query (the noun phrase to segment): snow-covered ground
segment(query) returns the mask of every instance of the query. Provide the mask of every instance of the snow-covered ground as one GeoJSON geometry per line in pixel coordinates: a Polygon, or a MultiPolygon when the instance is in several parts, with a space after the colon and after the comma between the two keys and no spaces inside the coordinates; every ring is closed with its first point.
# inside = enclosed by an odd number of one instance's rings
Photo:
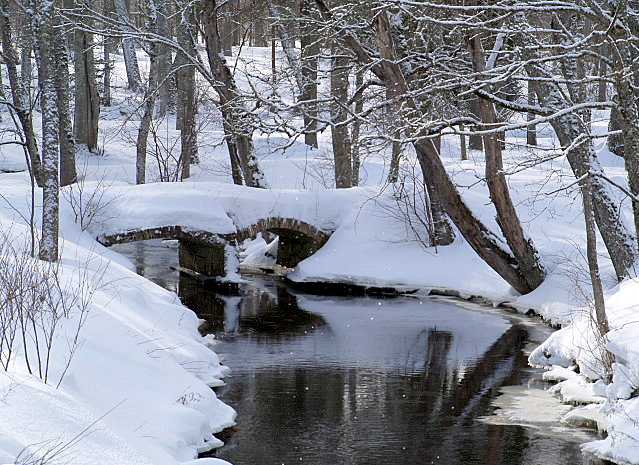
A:
{"type": "MultiPolygon", "coordinates": [[[[267,192],[232,185],[225,146],[220,143],[220,125],[206,113],[200,135],[200,160],[188,182],[134,186],[135,144],[131,142],[139,117],[129,112],[137,105],[123,92],[116,92],[115,106],[103,110],[100,126],[101,154],[79,153],[77,161],[86,200],[95,191],[102,207],[84,232],[77,222],[70,201],[79,193],[67,187],[62,197],[62,271],[67,280],[88,269],[97,291],[81,334],[81,345],[59,387],[46,385],[28,375],[18,356],[10,373],[0,372],[0,463],[12,463],[22,449],[62,448],[59,460],[76,464],[163,464],[192,463],[197,450],[217,443],[212,434],[233,423],[234,412],[217,399],[208,386],[221,383],[225,370],[197,331],[198,319],[172,294],[133,273],[131,263],[95,242],[95,235],[134,228],[181,224],[226,233],[268,214],[296,217],[333,233],[327,244],[288,276],[297,281],[327,281],[421,289],[448,289],[537,312],[548,321],[564,326],[530,356],[532,363],[554,369],[549,376],[564,381],[554,389],[567,401],[578,403],[596,401],[602,404],[587,415],[605,420],[609,438],[585,445],[587,450],[619,462],[639,463],[639,401],[631,397],[639,384],[639,335],[633,315],[639,310],[639,279],[627,280],[618,286],[604,247],[600,246],[602,272],[607,291],[607,309],[612,329],[609,345],[617,361],[612,385],[597,382],[600,364],[593,354],[593,333],[588,314],[590,292],[585,276],[585,238],[580,199],[574,191],[562,189],[575,181],[565,159],[561,157],[507,177],[523,225],[538,247],[549,277],[534,293],[520,297],[476,255],[459,234],[451,247],[426,248],[407,225],[393,187],[385,184],[387,158],[383,153],[365,157],[362,168],[362,187],[338,191],[329,188],[333,183],[329,129],[320,135],[320,149],[316,151],[278,137],[256,135],[255,146],[271,190],[267,192]]],[[[459,161],[458,138],[448,135],[443,141],[442,158],[470,207],[495,233],[499,234],[484,182],[482,153],[471,152],[471,161],[459,161]]],[[[18,243],[26,233],[25,220],[29,215],[29,186],[27,174],[0,172],[0,228],[18,243]]],[[[516,145],[525,141],[524,132],[508,134],[509,149],[504,154],[507,170],[537,155],[516,145]]],[[[598,153],[609,177],[624,184],[624,163],[601,146],[598,153]]],[[[0,170],[14,171],[25,167],[19,149],[4,145],[0,151],[0,170]]],[[[64,361],[73,323],[60,332],[54,360],[64,361]]],[[[168,147],[180,138],[171,118],[160,128],[168,147]]],[[[264,260],[264,240],[257,240],[246,255],[253,262],[264,260]]],[[[554,146],[551,129],[540,126],[540,143],[548,149],[554,146]]],[[[247,49],[253,67],[266,58],[263,50],[247,49]]],[[[147,180],[159,180],[161,168],[149,160],[147,180]]],[[[123,84],[123,64],[117,62],[114,85],[123,84]]],[[[606,115],[601,112],[594,117],[596,129],[606,127],[606,115]]],[[[630,218],[630,204],[617,192],[626,217],[630,218]]],[[[405,167],[409,172],[415,161],[407,147],[405,167]]],[[[62,369],[54,364],[52,379],[59,378],[62,369]]],[[[208,459],[196,463],[203,465],[221,463],[208,459]]],[[[42,193],[36,192],[37,209],[42,193]]]]}

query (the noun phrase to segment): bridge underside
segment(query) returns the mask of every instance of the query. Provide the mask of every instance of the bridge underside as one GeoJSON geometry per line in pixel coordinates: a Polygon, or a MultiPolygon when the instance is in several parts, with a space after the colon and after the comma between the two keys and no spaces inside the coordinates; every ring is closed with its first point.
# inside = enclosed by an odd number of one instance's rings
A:
{"type": "Polygon", "coordinates": [[[301,221],[289,218],[267,218],[249,227],[241,229],[233,234],[225,234],[221,235],[201,230],[192,230],[178,226],[171,226],[127,231],[122,233],[99,236],[98,241],[106,246],[122,243],[153,239],[174,239],[179,241],[179,261],[180,267],[196,272],[207,277],[224,277],[229,273],[228,266],[227,245],[236,245],[246,239],[253,238],[260,232],[270,232],[279,236],[277,264],[287,268],[295,268],[299,262],[309,257],[322,247],[329,238],[329,234],[301,221]]]}

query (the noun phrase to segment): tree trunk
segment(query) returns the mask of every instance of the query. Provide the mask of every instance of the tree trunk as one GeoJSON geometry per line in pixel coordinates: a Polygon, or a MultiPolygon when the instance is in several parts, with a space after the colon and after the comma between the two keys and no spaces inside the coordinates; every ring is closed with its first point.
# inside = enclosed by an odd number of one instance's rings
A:
{"type": "MultiPolygon", "coordinates": [[[[105,37],[103,39],[103,87],[102,104],[108,107],[112,105],[111,86],[111,76],[112,66],[111,53],[114,47],[114,39],[105,37]]],[[[108,18],[113,16],[114,11],[114,0],[103,0],[103,15],[108,18]]]]}
{"type": "MultiPolygon", "coordinates": [[[[537,146],[537,134],[536,125],[530,124],[530,122],[535,119],[535,115],[529,112],[527,116],[528,125],[526,129],[527,141],[527,145],[532,146],[537,146]]],[[[536,102],[534,88],[529,84],[527,92],[527,102],[529,106],[533,106],[536,102]]]]}
{"type": "MultiPolygon", "coordinates": [[[[9,5],[8,0],[0,0],[0,28],[3,57],[7,67],[8,74],[13,106],[21,127],[28,154],[31,171],[39,187],[43,187],[43,176],[40,156],[30,110],[30,97],[28,93],[28,89],[24,85],[26,78],[20,79],[17,71],[18,57],[13,45],[11,25],[9,18],[9,5]]],[[[31,32],[31,24],[24,28],[31,32]]]]}
{"type": "MultiPolygon", "coordinates": [[[[353,111],[356,116],[356,118],[352,125],[352,186],[359,186],[360,167],[361,163],[360,159],[361,143],[360,136],[361,122],[359,118],[364,109],[364,104],[363,93],[359,92],[355,99],[353,111]]],[[[356,72],[356,80],[355,85],[356,91],[363,86],[364,78],[364,71],[359,67],[356,72]]]]}
{"type": "MultiPolygon", "coordinates": [[[[401,158],[401,143],[399,140],[401,136],[401,132],[396,130],[390,130],[390,135],[393,139],[391,143],[391,159],[389,168],[388,181],[389,183],[393,183],[397,182],[399,178],[399,174],[401,158]]],[[[386,100],[390,102],[387,107],[388,113],[388,117],[387,121],[388,125],[392,127],[395,121],[395,116],[400,109],[395,102],[391,102],[393,99],[393,94],[387,86],[386,91],[386,100]]]]}
{"type": "Polygon", "coordinates": [[[605,309],[604,295],[600,275],[598,263],[596,236],[596,227],[593,208],[592,193],[590,187],[590,177],[586,177],[580,184],[581,186],[586,232],[587,258],[594,300],[595,314],[598,327],[601,337],[608,333],[609,327],[605,309]]]}
{"type": "MultiPolygon", "coordinates": [[[[633,64],[635,58],[634,54],[625,41],[620,37],[615,47],[616,56],[614,62],[614,82],[617,95],[617,116],[622,130],[623,148],[625,167],[628,174],[628,185],[631,192],[635,197],[639,197],[639,106],[637,102],[637,94],[632,84],[633,80],[637,82],[639,78],[633,64]],[[629,79],[628,75],[628,67],[634,71],[633,79],[629,79]]],[[[635,231],[639,232],[639,202],[633,200],[632,204],[635,227],[635,231]]],[[[624,16],[628,18],[624,8],[624,16]]]]}
{"type": "Polygon", "coordinates": [[[30,26],[26,23],[25,26],[21,32],[20,39],[20,77],[25,94],[30,102],[31,99],[32,75],[33,70],[31,58],[33,50],[33,39],[30,33],[30,26]]]}
{"type": "Polygon", "coordinates": [[[142,90],[142,82],[136,54],[135,40],[132,36],[132,30],[125,0],[114,0],[115,4],[115,11],[120,23],[121,32],[124,36],[122,40],[122,47],[124,58],[129,89],[136,92],[142,90]]]}
{"type": "Polygon", "coordinates": [[[609,133],[620,131],[616,134],[611,134],[608,136],[607,145],[609,151],[620,157],[624,157],[624,136],[621,131],[622,127],[621,116],[617,106],[616,106],[611,109],[608,130],[609,133]]]}
{"type": "Polygon", "coordinates": [[[53,78],[55,82],[59,125],[58,132],[59,138],[60,160],[60,182],[61,186],[69,185],[77,181],[75,142],[73,136],[73,131],[69,106],[69,68],[67,42],[66,37],[62,34],[61,20],[56,21],[56,44],[53,54],[53,78]]]}
{"type": "MultiPolygon", "coordinates": [[[[190,166],[197,158],[197,140],[196,123],[197,105],[195,91],[195,67],[187,65],[188,59],[179,51],[176,59],[180,64],[177,74],[178,94],[178,112],[181,116],[180,128],[181,134],[181,147],[182,179],[188,178],[190,174],[190,166]]],[[[197,34],[193,7],[185,2],[178,5],[182,12],[181,19],[177,26],[177,36],[178,42],[188,55],[195,56],[197,52],[194,38],[197,34]]]]}
{"type": "Polygon", "coordinates": [[[460,124],[460,132],[463,134],[460,134],[460,150],[461,160],[464,161],[468,160],[468,151],[467,146],[466,137],[463,133],[465,129],[463,124],[460,124]]]}
{"type": "MultiPolygon", "coordinates": [[[[160,42],[156,44],[155,48],[157,51],[157,65],[158,75],[157,79],[158,87],[158,101],[157,116],[162,119],[167,113],[170,103],[170,71],[172,62],[171,58],[171,50],[167,45],[160,42]]],[[[167,17],[167,9],[166,0],[156,0],[157,10],[157,23],[158,35],[169,40],[171,39],[169,29],[167,17]]]]}
{"type": "MultiPolygon", "coordinates": [[[[158,71],[156,42],[151,42],[148,44],[149,50],[149,56],[150,64],[148,84],[145,93],[144,113],[141,119],[137,137],[136,164],[136,184],[144,184],[146,181],[146,165],[148,136],[150,132],[154,111],[156,98],[157,82],[158,71]]],[[[149,7],[152,11],[149,17],[147,25],[147,31],[151,34],[157,34],[156,9],[156,5],[154,0],[149,0],[149,7]]]]}
{"type": "MultiPolygon", "coordinates": [[[[600,79],[598,86],[598,102],[607,102],[607,83],[605,79],[607,71],[607,65],[605,60],[601,59],[598,62],[598,75],[600,79]]],[[[600,46],[600,52],[603,56],[607,55],[608,47],[604,44],[600,46]]]]}
{"type": "Polygon", "coordinates": [[[43,206],[41,240],[39,250],[39,259],[52,262],[58,260],[59,212],[59,150],[58,113],[56,87],[54,80],[54,57],[51,52],[55,43],[55,37],[53,19],[53,3],[42,5],[36,1],[32,0],[30,4],[31,10],[31,19],[38,69],[38,85],[40,93],[40,103],[42,115],[42,142],[43,206]]]}
{"type": "Polygon", "coordinates": [[[344,105],[348,100],[348,96],[350,61],[339,47],[333,46],[333,52],[332,67],[330,75],[331,93],[332,100],[331,109],[331,130],[334,159],[335,182],[336,188],[347,188],[352,187],[352,177],[351,142],[347,123],[348,113],[344,105]]]}
{"type": "Polygon", "coordinates": [[[228,0],[219,6],[219,31],[221,50],[224,56],[232,56],[233,37],[232,16],[232,12],[231,10],[232,6],[228,0]]]}
{"type": "Polygon", "coordinates": [[[293,22],[292,11],[284,11],[272,0],[268,0],[269,15],[275,19],[273,28],[278,34],[289,67],[294,75],[298,93],[298,102],[302,102],[301,106],[303,115],[305,142],[307,146],[318,148],[316,128],[317,128],[317,102],[317,57],[319,53],[318,37],[312,33],[309,26],[305,20],[305,16],[309,14],[308,0],[302,0],[299,25],[302,31],[301,38],[301,51],[296,50],[293,22]]]}
{"type": "MultiPolygon", "coordinates": [[[[96,152],[98,144],[98,127],[100,107],[100,100],[97,88],[93,47],[93,35],[81,30],[76,30],[74,39],[75,99],[74,125],[73,132],[77,144],[85,144],[90,152],[96,152]]],[[[85,4],[90,8],[91,4],[85,4]]]]}
{"type": "MultiPolygon", "coordinates": [[[[305,142],[307,146],[318,148],[317,124],[318,112],[318,105],[317,101],[318,91],[318,59],[320,52],[319,35],[315,32],[313,23],[303,19],[301,26],[301,34],[300,38],[301,54],[301,66],[302,70],[303,86],[300,99],[307,103],[304,108],[305,142]]],[[[301,18],[309,18],[312,11],[311,4],[311,0],[302,0],[301,18]]]]}
{"type": "MultiPolygon", "coordinates": [[[[511,198],[506,180],[503,171],[502,150],[498,135],[503,133],[493,133],[483,135],[483,144],[485,155],[485,176],[491,199],[497,214],[496,220],[506,240],[518,263],[522,274],[531,289],[537,288],[545,278],[545,272],[539,258],[538,253],[531,239],[526,237],[511,198]]],[[[485,129],[495,129],[503,124],[498,123],[495,109],[493,103],[486,99],[480,97],[478,107],[480,119],[485,129]]],[[[479,36],[475,35],[468,40],[470,49],[474,72],[480,75],[485,72],[485,58],[479,36]]]]}
{"type": "MultiPolygon", "coordinates": [[[[479,151],[483,150],[483,143],[482,136],[477,134],[471,134],[469,137],[469,148],[472,150],[479,150],[479,151]]],[[[479,102],[478,98],[473,98],[471,102],[470,108],[471,114],[479,119],[479,102]]]]}
{"type": "Polygon", "coordinates": [[[200,20],[204,31],[208,60],[212,76],[215,80],[215,89],[219,97],[222,116],[230,131],[234,142],[244,179],[247,185],[251,187],[267,187],[266,179],[260,169],[254,150],[252,138],[254,127],[251,114],[247,111],[243,104],[232,73],[223,57],[217,23],[217,0],[212,0],[205,2],[200,20]]]}

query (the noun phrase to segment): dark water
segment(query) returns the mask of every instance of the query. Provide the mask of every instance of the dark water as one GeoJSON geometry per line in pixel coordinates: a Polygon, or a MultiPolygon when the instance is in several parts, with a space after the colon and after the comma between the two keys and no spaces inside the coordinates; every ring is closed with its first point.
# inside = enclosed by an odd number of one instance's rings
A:
{"type": "Polygon", "coordinates": [[[237,427],[221,435],[227,444],[214,455],[238,465],[392,465],[431,464],[454,465],[575,465],[599,463],[581,455],[579,444],[593,438],[585,432],[563,427],[557,421],[563,407],[545,391],[537,372],[528,368],[525,355],[533,341],[547,335],[547,329],[493,310],[468,309],[449,301],[410,298],[392,299],[318,297],[295,293],[275,280],[249,277],[238,298],[221,296],[205,290],[196,283],[168,269],[177,262],[175,245],[153,241],[113,247],[133,260],[139,273],[167,288],[179,292],[182,301],[207,321],[202,330],[216,335],[221,341],[216,350],[233,371],[218,395],[238,411],[237,427]],[[513,418],[494,407],[509,396],[523,399],[538,420],[526,421],[526,408],[518,410],[513,418]]]}

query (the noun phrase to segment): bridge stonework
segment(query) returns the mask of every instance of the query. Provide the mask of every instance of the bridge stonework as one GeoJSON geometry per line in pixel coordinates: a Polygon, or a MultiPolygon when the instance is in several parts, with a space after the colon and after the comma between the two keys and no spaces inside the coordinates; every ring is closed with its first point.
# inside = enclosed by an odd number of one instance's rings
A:
{"type": "Polygon", "coordinates": [[[279,235],[277,264],[289,268],[294,268],[301,261],[307,258],[319,250],[329,239],[331,232],[326,232],[307,223],[293,218],[271,217],[259,221],[251,226],[244,228],[239,228],[235,233],[225,234],[217,234],[213,232],[200,230],[194,230],[177,225],[127,231],[119,233],[98,236],[97,241],[106,246],[129,242],[153,239],[175,239],[180,241],[179,256],[179,262],[181,267],[192,270],[209,277],[219,277],[225,275],[225,244],[237,244],[247,239],[255,238],[259,232],[270,232],[279,235]]]}

